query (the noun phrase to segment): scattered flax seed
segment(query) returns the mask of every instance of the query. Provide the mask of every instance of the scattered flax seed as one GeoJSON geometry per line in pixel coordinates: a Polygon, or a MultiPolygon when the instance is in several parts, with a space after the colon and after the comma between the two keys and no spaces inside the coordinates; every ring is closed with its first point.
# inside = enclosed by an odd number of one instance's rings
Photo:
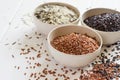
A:
{"type": "Polygon", "coordinates": [[[36,37],[38,39],[41,37],[36,37]]]}
{"type": "Polygon", "coordinates": [[[82,69],[79,68],[76,70],[80,71],[82,69]]]}
{"type": "Polygon", "coordinates": [[[18,45],[22,45],[22,43],[18,43],[18,45]]]}
{"type": "Polygon", "coordinates": [[[31,72],[30,77],[33,77],[34,74],[32,73],[31,72]]]}
{"type": "Polygon", "coordinates": [[[57,69],[53,69],[56,71],[57,71],[57,69]]]}
{"type": "Polygon", "coordinates": [[[41,73],[42,72],[37,73],[40,75],[41,73]]]}
{"type": "Polygon", "coordinates": [[[59,77],[62,77],[62,74],[58,74],[59,77]]]}
{"type": "Polygon", "coordinates": [[[33,58],[32,56],[32,60],[35,60],[34,56],[33,58]]]}
{"type": "Polygon", "coordinates": [[[21,56],[23,53],[20,53],[21,56]]]}
{"type": "Polygon", "coordinates": [[[26,47],[28,47],[27,43],[25,46],[26,47]]]}
{"type": "Polygon", "coordinates": [[[14,55],[12,55],[12,58],[14,58],[14,55]]]}
{"type": "Polygon", "coordinates": [[[29,63],[29,61],[26,62],[29,63]]]}
{"type": "Polygon", "coordinates": [[[39,77],[35,80],[39,80],[41,78],[39,77]]]}
{"type": "Polygon", "coordinates": [[[13,42],[12,45],[15,45],[16,43],[17,42],[13,42]]]}
{"type": "Polygon", "coordinates": [[[25,57],[25,59],[28,59],[28,57],[25,57]]]}
{"type": "Polygon", "coordinates": [[[41,45],[37,44],[35,45],[39,46],[41,45]]]}
{"type": "Polygon", "coordinates": [[[51,70],[49,70],[48,73],[54,75],[56,74],[56,72],[51,70]]]}
{"type": "Polygon", "coordinates": [[[41,36],[43,34],[40,33],[37,35],[41,36]]]}
{"type": "Polygon", "coordinates": [[[48,63],[47,66],[48,67],[49,67],[48,63]]]}
{"type": "Polygon", "coordinates": [[[40,58],[41,56],[41,54],[37,54],[37,58],[40,58]]]}
{"type": "Polygon", "coordinates": [[[48,50],[44,50],[45,54],[47,51],[48,50]]]}
{"type": "Polygon", "coordinates": [[[19,65],[17,69],[19,70],[20,69],[19,65]]]}
{"type": "Polygon", "coordinates": [[[48,71],[46,67],[42,72],[46,75],[48,74],[48,71]]]}
{"type": "Polygon", "coordinates": [[[64,69],[62,68],[61,69],[64,73],[64,69]]]}
{"type": "Polygon", "coordinates": [[[32,39],[32,37],[29,37],[29,39],[32,39]]]}
{"type": "Polygon", "coordinates": [[[58,78],[55,78],[55,80],[58,80],[58,78]]]}
{"type": "Polygon", "coordinates": [[[24,73],[25,76],[27,73],[24,73]]]}
{"type": "Polygon", "coordinates": [[[51,58],[54,59],[54,57],[51,58]]]}
{"type": "Polygon", "coordinates": [[[65,74],[69,73],[68,72],[68,70],[65,70],[65,74]]]}
{"type": "Polygon", "coordinates": [[[68,70],[71,72],[74,70],[70,69],[68,70]]]}
{"type": "Polygon", "coordinates": [[[40,44],[43,45],[43,43],[40,44]]]}
{"type": "Polygon", "coordinates": [[[27,33],[25,36],[28,37],[27,33]]]}
{"type": "Polygon", "coordinates": [[[39,33],[35,32],[35,36],[36,35],[39,33]]]}
{"type": "Polygon", "coordinates": [[[11,22],[9,22],[9,25],[11,25],[11,22]]]}
{"type": "Polygon", "coordinates": [[[28,64],[31,65],[31,63],[28,64]]]}
{"type": "Polygon", "coordinates": [[[50,59],[46,58],[44,59],[47,61],[52,61],[50,59]]]}
{"type": "Polygon", "coordinates": [[[29,66],[30,69],[32,69],[32,66],[29,66]]]}
{"type": "Polygon", "coordinates": [[[16,68],[16,66],[13,67],[16,68]]]}
{"type": "Polygon", "coordinates": [[[66,69],[66,66],[62,67],[65,69],[66,69]]]}
{"type": "Polygon", "coordinates": [[[41,51],[38,51],[39,54],[41,51]]]}
{"type": "Polygon", "coordinates": [[[29,57],[29,61],[30,60],[33,58],[29,57]]]}
{"type": "Polygon", "coordinates": [[[47,77],[44,75],[40,75],[40,77],[47,77]]]}
{"type": "Polygon", "coordinates": [[[39,48],[42,49],[42,47],[39,48]]]}
{"type": "Polygon", "coordinates": [[[42,65],[39,63],[37,63],[36,66],[39,67],[42,65]]]}
{"type": "Polygon", "coordinates": [[[46,55],[47,56],[49,56],[48,52],[46,55]]]}
{"type": "Polygon", "coordinates": [[[54,64],[57,66],[58,66],[58,64],[54,64]]]}
{"type": "Polygon", "coordinates": [[[25,68],[28,69],[28,67],[25,68]]]}
{"type": "Polygon", "coordinates": [[[22,48],[21,47],[21,51],[24,51],[26,49],[22,48]]]}
{"type": "Polygon", "coordinates": [[[61,75],[65,78],[66,78],[66,75],[64,74],[61,75]]]}
{"type": "Polygon", "coordinates": [[[33,66],[33,70],[34,69],[37,67],[33,66]]]}
{"type": "Polygon", "coordinates": [[[32,50],[37,51],[34,47],[31,47],[32,50]]]}
{"type": "Polygon", "coordinates": [[[9,45],[9,43],[5,43],[7,44],[3,44],[5,45],[9,45]]]}
{"type": "Polygon", "coordinates": [[[25,25],[29,26],[29,25],[25,19],[23,18],[21,18],[21,20],[25,25]]]}
{"type": "Polygon", "coordinates": [[[74,75],[78,72],[75,71],[71,74],[74,75]]]}

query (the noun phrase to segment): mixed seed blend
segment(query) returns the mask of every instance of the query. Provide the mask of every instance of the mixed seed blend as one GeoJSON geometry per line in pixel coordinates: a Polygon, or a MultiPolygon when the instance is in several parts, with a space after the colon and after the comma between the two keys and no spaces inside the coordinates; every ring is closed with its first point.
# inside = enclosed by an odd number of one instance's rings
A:
{"type": "Polygon", "coordinates": [[[39,7],[34,15],[43,22],[45,23],[57,25],[60,24],[68,24],[75,21],[76,19],[77,21],[78,15],[74,12],[76,11],[72,11],[74,10],[67,8],[69,7],[58,5],[52,4],[50,5],[45,5],[41,7],[39,7]]]}

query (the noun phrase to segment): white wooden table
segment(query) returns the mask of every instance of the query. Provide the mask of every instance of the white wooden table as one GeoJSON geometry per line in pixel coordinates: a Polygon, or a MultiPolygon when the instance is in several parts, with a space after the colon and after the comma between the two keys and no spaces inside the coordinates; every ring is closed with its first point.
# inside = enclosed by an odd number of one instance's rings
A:
{"type": "MultiPolygon", "coordinates": [[[[11,27],[10,28],[9,23],[13,23],[15,18],[20,15],[17,14],[24,14],[33,10],[34,10],[35,7],[42,3],[47,2],[49,1],[43,0],[3,0],[3,1],[1,0],[0,5],[0,29],[1,27],[0,32],[0,80],[25,80],[23,76],[21,76],[21,73],[15,74],[17,73],[12,70],[10,64],[11,66],[11,62],[10,58],[11,56],[9,53],[8,55],[9,51],[2,43],[2,41],[7,34],[7,32],[11,27]]],[[[116,9],[120,11],[120,0],[113,0],[115,1],[111,0],[112,1],[108,0],[48,0],[51,1],[55,1],[66,2],[75,6],[75,7],[79,8],[79,9],[81,13],[82,14],[85,10],[89,8],[100,7],[104,7],[109,8],[116,9]]]]}
{"type": "Polygon", "coordinates": [[[17,12],[18,12],[19,9],[22,4],[23,0],[11,0],[13,1],[8,0],[4,0],[0,2],[0,11],[1,9],[0,14],[0,29],[1,27],[0,32],[0,41],[1,39],[6,32],[6,30],[7,30],[9,26],[8,25],[9,22],[12,21],[12,20],[17,12]]]}
{"type": "MultiPolygon", "coordinates": [[[[6,32],[9,26],[8,25],[9,21],[11,21],[13,17],[16,13],[19,7],[20,7],[23,0],[0,0],[0,39],[1,41],[6,32]]],[[[0,64],[1,62],[0,66],[1,64],[0,69],[0,80],[4,80],[2,79],[7,80],[13,80],[9,77],[11,77],[10,73],[9,64],[9,58],[5,48],[0,44],[0,64]]]]}

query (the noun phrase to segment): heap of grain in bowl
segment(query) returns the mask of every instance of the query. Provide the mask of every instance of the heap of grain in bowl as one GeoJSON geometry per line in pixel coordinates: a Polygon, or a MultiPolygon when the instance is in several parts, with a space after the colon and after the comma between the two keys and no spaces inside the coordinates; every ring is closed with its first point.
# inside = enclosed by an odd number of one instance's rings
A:
{"type": "Polygon", "coordinates": [[[34,15],[38,18],[36,19],[38,19],[43,22],[46,23],[56,25],[64,24],[68,24],[77,20],[78,19],[78,15],[76,14],[74,10],[71,9],[66,6],[64,6],[56,4],[48,4],[46,5],[40,6],[36,11],[34,15]]]}
{"type": "Polygon", "coordinates": [[[120,31],[120,13],[103,13],[101,14],[92,16],[85,19],[84,22],[89,26],[97,30],[103,31],[110,32],[120,31]]]}
{"type": "Polygon", "coordinates": [[[86,35],[86,34],[75,33],[71,33],[66,35],[60,36],[59,36],[55,38],[51,41],[52,46],[56,49],[67,54],[78,55],[86,54],[91,53],[98,49],[99,45],[99,42],[95,39],[86,35]]]}

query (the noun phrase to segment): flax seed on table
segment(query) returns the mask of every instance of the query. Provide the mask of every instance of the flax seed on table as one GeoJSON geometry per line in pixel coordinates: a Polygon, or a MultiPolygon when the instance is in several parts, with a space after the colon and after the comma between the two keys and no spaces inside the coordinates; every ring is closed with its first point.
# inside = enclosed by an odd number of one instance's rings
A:
{"type": "Polygon", "coordinates": [[[97,48],[98,50],[99,44],[100,43],[96,40],[90,37],[85,34],[76,33],[73,33],[69,34],[61,36],[54,38],[51,42],[52,46],[56,49],[67,54],[80,55],[94,52],[97,48]]]}
{"type": "Polygon", "coordinates": [[[94,65],[92,70],[86,75],[82,75],[80,76],[80,80],[111,80],[115,78],[117,78],[114,80],[118,80],[120,79],[116,79],[120,77],[120,64],[115,63],[111,62],[105,62],[107,63],[96,64],[94,65]]]}

